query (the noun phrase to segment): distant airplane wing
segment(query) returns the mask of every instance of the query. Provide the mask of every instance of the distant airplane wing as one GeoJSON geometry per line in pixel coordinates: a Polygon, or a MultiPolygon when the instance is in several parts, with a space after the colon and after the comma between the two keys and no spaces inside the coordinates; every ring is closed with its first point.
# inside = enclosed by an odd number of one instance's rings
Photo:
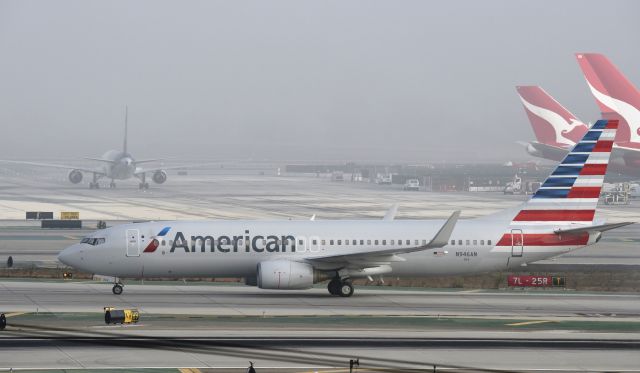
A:
{"type": "Polygon", "coordinates": [[[14,164],[21,165],[26,165],[40,167],[54,168],[72,170],[77,170],[85,172],[94,173],[101,175],[105,175],[103,170],[95,168],[77,167],[79,166],[65,165],[54,164],[34,162],[22,161],[4,160],[0,160],[0,163],[14,164]]]}
{"type": "Polygon", "coordinates": [[[115,163],[116,161],[108,159],[98,158],[88,157],[84,157],[84,159],[95,161],[102,162],[111,163],[115,163]]]}
{"type": "Polygon", "coordinates": [[[375,250],[364,252],[357,252],[345,254],[323,255],[307,258],[305,260],[325,266],[332,265],[336,268],[341,268],[345,267],[354,268],[366,268],[406,260],[398,255],[402,254],[440,248],[447,245],[460,215],[460,211],[455,211],[441,227],[431,240],[426,245],[379,250],[375,250]]]}
{"type": "Polygon", "coordinates": [[[142,160],[135,160],[135,163],[138,164],[147,163],[163,161],[163,159],[144,159],[142,160]]]}
{"type": "MultiPolygon", "coordinates": [[[[152,173],[158,171],[162,171],[178,169],[189,169],[213,165],[211,164],[194,164],[190,165],[183,165],[171,166],[167,167],[161,166],[146,168],[138,167],[135,172],[135,175],[140,175],[144,173],[152,173]]],[[[137,160],[136,163],[140,163],[137,160]]],[[[219,164],[218,162],[213,164],[219,164]]]]}

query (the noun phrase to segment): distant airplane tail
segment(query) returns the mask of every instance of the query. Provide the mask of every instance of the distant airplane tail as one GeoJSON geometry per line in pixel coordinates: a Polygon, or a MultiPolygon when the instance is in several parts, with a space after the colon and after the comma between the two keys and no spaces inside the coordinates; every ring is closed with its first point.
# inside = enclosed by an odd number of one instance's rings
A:
{"type": "Polygon", "coordinates": [[[539,86],[518,86],[516,88],[524,107],[537,139],[539,143],[555,147],[568,148],[574,145],[588,130],[588,126],[578,119],[578,118],[565,108],[539,86]]]}
{"type": "Polygon", "coordinates": [[[579,223],[593,223],[595,212],[618,126],[618,120],[598,120],[589,130],[545,181],[538,190],[513,219],[512,225],[563,225],[579,223]]]}
{"type": "Polygon", "coordinates": [[[125,109],[125,129],[124,133],[123,150],[124,153],[127,154],[127,148],[128,126],[128,106],[126,106],[125,109]]]}
{"type": "Polygon", "coordinates": [[[577,53],[576,57],[592,93],[602,113],[603,118],[618,120],[620,124],[619,133],[615,144],[625,147],[640,148],[640,93],[637,89],[618,69],[605,55],[594,53],[577,53]]]}

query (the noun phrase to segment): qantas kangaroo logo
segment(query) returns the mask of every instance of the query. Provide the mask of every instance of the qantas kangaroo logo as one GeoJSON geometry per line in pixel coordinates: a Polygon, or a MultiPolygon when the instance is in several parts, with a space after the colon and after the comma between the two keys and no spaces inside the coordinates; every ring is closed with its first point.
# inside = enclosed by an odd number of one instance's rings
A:
{"type": "Polygon", "coordinates": [[[569,117],[568,120],[561,115],[551,110],[534,105],[527,101],[521,96],[520,98],[527,110],[547,123],[552,127],[555,134],[555,143],[567,146],[575,145],[582,135],[588,128],[584,123],[573,117],[569,117]]]}
{"type": "Polygon", "coordinates": [[[599,101],[605,106],[619,114],[626,123],[629,128],[629,139],[621,139],[622,141],[626,140],[630,142],[640,143],[640,111],[629,103],[617,99],[609,96],[599,91],[587,80],[587,83],[592,93],[596,98],[599,101]]]}

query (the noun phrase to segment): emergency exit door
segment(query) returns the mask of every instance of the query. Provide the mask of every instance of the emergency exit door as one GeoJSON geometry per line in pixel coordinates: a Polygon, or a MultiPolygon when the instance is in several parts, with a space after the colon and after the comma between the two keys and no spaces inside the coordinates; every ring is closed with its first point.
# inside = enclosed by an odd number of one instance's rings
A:
{"type": "Polygon", "coordinates": [[[523,233],[521,229],[511,229],[512,248],[511,251],[512,257],[522,257],[523,253],[523,248],[524,244],[523,239],[523,233]]]}
{"type": "Polygon", "coordinates": [[[135,257],[140,256],[140,252],[139,229],[127,229],[126,232],[126,256],[131,257],[135,257]]]}

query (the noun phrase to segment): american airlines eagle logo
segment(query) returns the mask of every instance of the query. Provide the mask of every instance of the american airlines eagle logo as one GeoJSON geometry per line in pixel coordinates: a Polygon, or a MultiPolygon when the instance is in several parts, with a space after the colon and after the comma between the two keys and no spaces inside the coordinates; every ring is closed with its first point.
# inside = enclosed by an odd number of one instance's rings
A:
{"type": "Polygon", "coordinates": [[[555,134],[555,143],[570,146],[574,146],[577,141],[573,138],[578,139],[588,128],[584,123],[573,117],[571,117],[567,120],[559,114],[551,110],[534,105],[527,101],[521,96],[521,100],[526,109],[530,112],[549,124],[552,127],[555,134]]]}
{"type": "Polygon", "coordinates": [[[159,246],[159,242],[157,238],[158,237],[163,237],[168,233],[171,228],[169,227],[164,227],[156,236],[152,238],[152,239],[144,250],[143,252],[146,253],[152,253],[156,251],[156,250],[159,246]]]}

